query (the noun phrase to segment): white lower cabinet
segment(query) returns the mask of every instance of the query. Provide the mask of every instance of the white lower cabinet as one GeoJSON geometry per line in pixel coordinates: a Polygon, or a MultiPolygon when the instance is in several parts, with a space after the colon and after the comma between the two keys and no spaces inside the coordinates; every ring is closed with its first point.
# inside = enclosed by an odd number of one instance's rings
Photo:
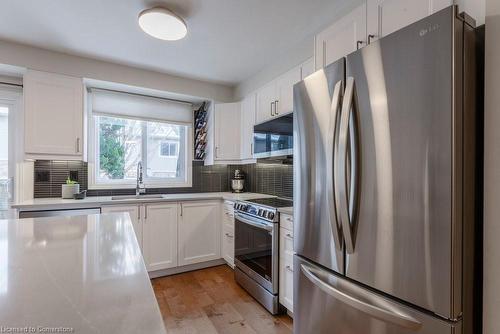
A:
{"type": "Polygon", "coordinates": [[[101,207],[101,213],[112,213],[125,212],[129,213],[139,245],[141,249],[147,270],[151,272],[210,261],[224,258],[230,265],[234,267],[234,213],[231,202],[226,202],[224,211],[229,210],[231,214],[224,220],[221,228],[221,202],[217,200],[210,201],[200,201],[157,203],[149,203],[130,205],[106,205],[101,207]]]}
{"type": "Polygon", "coordinates": [[[293,261],[288,261],[285,259],[281,259],[280,267],[279,302],[284,306],[291,312],[293,312],[293,261]]]}
{"type": "Polygon", "coordinates": [[[225,201],[223,208],[222,229],[222,256],[228,265],[234,268],[234,206],[233,208],[234,203],[229,201],[225,201]]]}
{"type": "Polygon", "coordinates": [[[177,203],[170,203],[168,204],[151,204],[145,206],[145,211],[143,227],[143,253],[146,266],[148,271],[153,271],[177,267],[177,211],[178,207],[177,203]]]}
{"type": "Polygon", "coordinates": [[[192,202],[185,202],[179,203],[178,226],[178,266],[200,263],[221,258],[220,225],[220,201],[194,201],[192,202]]]}
{"type": "Polygon", "coordinates": [[[125,212],[129,213],[139,245],[141,249],[146,267],[148,271],[153,271],[177,267],[177,203],[157,203],[159,204],[129,205],[131,206],[115,205],[104,206],[100,209],[102,213],[125,212]]]}
{"type": "Polygon", "coordinates": [[[286,215],[280,215],[280,259],[279,294],[279,302],[291,312],[293,312],[293,254],[294,256],[293,247],[293,230],[284,227],[294,228],[285,222],[293,221],[293,217],[286,215]]]}
{"type": "Polygon", "coordinates": [[[124,212],[129,213],[133,226],[136,236],[138,243],[142,252],[143,248],[143,227],[140,206],[136,205],[127,206],[117,205],[112,205],[106,206],[101,207],[101,213],[119,213],[124,212]]]}

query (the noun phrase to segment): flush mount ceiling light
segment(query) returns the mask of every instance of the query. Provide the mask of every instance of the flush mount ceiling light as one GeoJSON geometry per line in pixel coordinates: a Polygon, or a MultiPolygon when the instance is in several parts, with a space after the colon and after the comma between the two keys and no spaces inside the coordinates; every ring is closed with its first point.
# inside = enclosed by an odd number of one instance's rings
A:
{"type": "Polygon", "coordinates": [[[181,39],[185,37],[187,33],[187,27],[183,19],[174,13],[164,8],[158,7],[153,8],[142,11],[139,15],[138,22],[142,30],[153,37],[164,40],[173,41],[181,39]]]}

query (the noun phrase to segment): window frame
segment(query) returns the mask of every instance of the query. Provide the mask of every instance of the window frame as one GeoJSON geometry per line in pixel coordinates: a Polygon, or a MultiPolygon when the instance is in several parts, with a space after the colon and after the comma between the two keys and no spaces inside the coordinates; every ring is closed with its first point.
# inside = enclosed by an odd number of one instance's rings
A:
{"type": "MultiPolygon", "coordinates": [[[[101,182],[98,178],[98,171],[100,164],[99,157],[97,154],[97,146],[99,135],[99,130],[96,124],[97,120],[97,116],[102,116],[123,119],[131,119],[144,122],[141,137],[141,160],[143,164],[144,172],[143,183],[146,188],[165,188],[192,187],[192,163],[194,151],[193,146],[193,125],[188,123],[170,122],[163,120],[116,115],[117,114],[95,113],[91,109],[89,113],[88,140],[88,189],[94,190],[105,189],[135,189],[136,185],[136,179],[107,180],[107,182],[101,182]],[[186,130],[185,138],[186,146],[185,155],[181,162],[184,172],[184,177],[172,179],[157,177],[147,177],[147,157],[143,155],[147,150],[147,146],[148,136],[144,136],[144,132],[147,127],[147,122],[151,122],[175,125],[185,126],[186,130]]],[[[180,154],[180,144],[178,148],[180,154]]]]}

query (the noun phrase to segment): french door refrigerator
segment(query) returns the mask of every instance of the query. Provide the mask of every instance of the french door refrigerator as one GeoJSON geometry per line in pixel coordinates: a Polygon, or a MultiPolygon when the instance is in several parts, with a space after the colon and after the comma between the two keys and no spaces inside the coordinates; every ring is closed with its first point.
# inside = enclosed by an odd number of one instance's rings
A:
{"type": "Polygon", "coordinates": [[[459,15],[456,6],[451,6],[359,50],[318,71],[294,86],[294,235],[294,332],[300,334],[407,334],[475,333],[478,294],[473,290],[478,286],[475,234],[477,227],[479,154],[477,150],[476,74],[476,31],[467,15],[459,15]]]}

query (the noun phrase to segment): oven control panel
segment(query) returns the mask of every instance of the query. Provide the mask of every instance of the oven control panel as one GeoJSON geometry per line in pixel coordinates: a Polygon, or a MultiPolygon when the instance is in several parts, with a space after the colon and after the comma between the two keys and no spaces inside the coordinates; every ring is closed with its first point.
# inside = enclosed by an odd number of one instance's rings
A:
{"type": "Polygon", "coordinates": [[[236,202],[233,208],[237,211],[258,217],[262,219],[270,221],[274,221],[277,217],[277,209],[257,204],[246,202],[236,202]]]}

